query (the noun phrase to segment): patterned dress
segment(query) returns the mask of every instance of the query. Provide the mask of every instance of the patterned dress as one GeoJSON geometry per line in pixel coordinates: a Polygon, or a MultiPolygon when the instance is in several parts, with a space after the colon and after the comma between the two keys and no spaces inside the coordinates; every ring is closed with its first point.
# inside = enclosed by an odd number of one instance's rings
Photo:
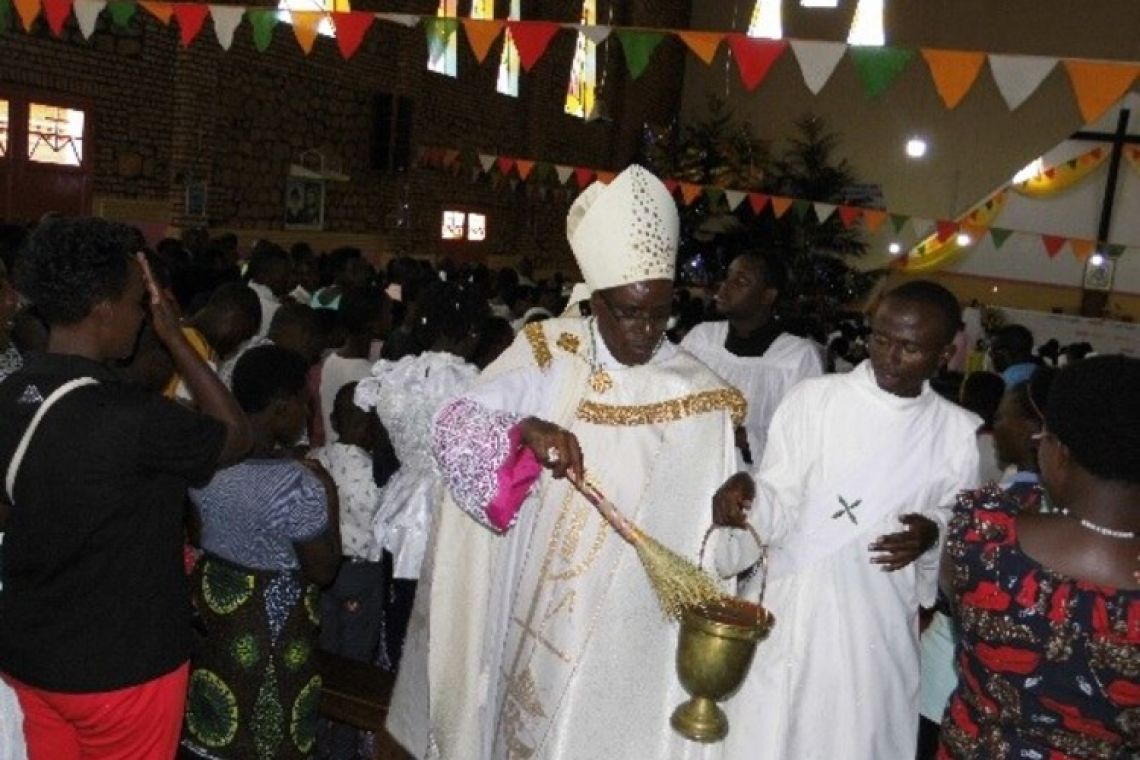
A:
{"type": "Polygon", "coordinates": [[[953,588],[960,638],[956,661],[960,679],[943,722],[939,757],[959,760],[1136,758],[1140,752],[1140,592],[1118,590],[1072,579],[1044,567],[1022,552],[1018,543],[1015,518],[1019,508],[1016,500],[993,487],[962,495],[948,534],[948,551],[955,565],[953,588]]]}

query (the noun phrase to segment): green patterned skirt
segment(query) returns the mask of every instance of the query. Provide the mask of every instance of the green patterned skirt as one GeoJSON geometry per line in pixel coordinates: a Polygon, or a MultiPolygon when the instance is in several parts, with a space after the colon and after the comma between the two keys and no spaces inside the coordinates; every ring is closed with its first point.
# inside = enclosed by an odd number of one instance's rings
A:
{"type": "Polygon", "coordinates": [[[321,683],[313,652],[317,641],[318,609],[318,588],[305,583],[299,571],[265,571],[248,569],[206,553],[193,574],[193,595],[206,630],[192,657],[182,747],[198,756],[215,760],[286,760],[309,757],[314,753],[321,683]]]}

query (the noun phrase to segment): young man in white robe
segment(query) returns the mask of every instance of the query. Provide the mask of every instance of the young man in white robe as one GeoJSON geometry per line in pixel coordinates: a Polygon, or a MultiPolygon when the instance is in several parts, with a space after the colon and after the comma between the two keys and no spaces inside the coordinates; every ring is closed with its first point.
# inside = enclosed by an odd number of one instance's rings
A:
{"type": "MultiPolygon", "coordinates": [[[[754,478],[743,472],[730,478],[714,497],[714,520],[721,525],[743,525],[746,519],[770,545],[768,585],[764,603],[776,617],[770,639],[761,643],[745,684],[728,705],[731,728],[726,741],[727,757],[754,760],[907,760],[914,757],[918,719],[919,660],[918,607],[934,605],[940,542],[957,491],[977,485],[978,461],[975,432],[981,420],[934,393],[928,381],[951,356],[961,309],[953,295],[935,283],[915,281],[891,291],[873,312],[868,359],[849,373],[806,380],[790,392],[773,417],[766,451],[754,478]]],[[[730,573],[755,560],[755,542],[736,531],[718,546],[719,570],[730,573]]],[[[763,574],[758,573],[743,592],[755,596],[763,574]]]]}
{"type": "Polygon", "coordinates": [[[428,570],[422,574],[410,635],[428,640],[426,663],[404,657],[387,726],[393,736],[415,755],[453,760],[625,758],[720,758],[721,747],[691,743],[669,728],[670,713],[686,696],[675,674],[677,626],[665,619],[636,553],[565,479],[586,474],[636,525],[677,552],[695,558],[709,519],[701,504],[734,468],[733,429],[744,419],[744,398],[699,362],[663,339],[671,308],[679,220],[674,201],[662,183],[641,167],[631,166],[606,186],[596,182],[571,206],[567,226],[569,240],[591,293],[592,317],[547,320],[527,326],[512,345],[483,375],[480,384],[443,408],[434,419],[434,449],[451,495],[438,509],[428,570]]]}
{"type": "Polygon", "coordinates": [[[716,311],[726,320],[700,323],[688,332],[681,345],[743,393],[748,403],[748,413],[743,429],[737,433],[738,463],[749,466],[759,462],[763,453],[772,416],[780,402],[792,387],[807,378],[824,374],[822,348],[812,341],[789,334],[773,316],[773,308],[786,285],[786,269],[774,255],[766,251],[748,251],[739,255],[730,263],[726,275],[715,296],[716,311]]]}

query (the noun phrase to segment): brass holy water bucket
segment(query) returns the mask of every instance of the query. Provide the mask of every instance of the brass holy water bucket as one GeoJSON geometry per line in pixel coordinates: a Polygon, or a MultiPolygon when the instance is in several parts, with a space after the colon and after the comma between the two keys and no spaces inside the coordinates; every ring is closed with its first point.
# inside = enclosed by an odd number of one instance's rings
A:
{"type": "MultiPolygon", "coordinates": [[[[774,623],[774,616],[762,606],[767,579],[767,547],[749,525],[748,529],[761,549],[760,570],[763,574],[758,604],[730,597],[700,609],[692,609],[686,612],[681,624],[676,660],[679,680],[691,698],[676,708],[670,719],[673,729],[692,741],[710,743],[724,740],[729,728],[727,717],[717,703],[728,698],[740,687],[752,664],[757,644],[767,636],[774,623]]],[[[709,528],[702,542],[699,563],[703,567],[705,546],[713,528],[709,528]]]]}

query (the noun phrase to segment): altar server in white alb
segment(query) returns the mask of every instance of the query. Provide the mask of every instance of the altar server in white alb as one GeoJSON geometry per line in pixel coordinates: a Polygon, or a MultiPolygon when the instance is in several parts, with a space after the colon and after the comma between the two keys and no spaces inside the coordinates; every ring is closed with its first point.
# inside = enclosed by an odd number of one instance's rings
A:
{"type": "Polygon", "coordinates": [[[418,740],[408,702],[392,705],[400,721],[396,734],[417,755],[452,759],[721,758],[722,747],[690,743],[669,728],[669,715],[686,696],[675,675],[676,625],[666,620],[635,552],[563,478],[567,471],[586,473],[638,526],[676,551],[695,557],[710,517],[703,504],[734,469],[733,430],[744,418],[744,398],[700,362],[663,339],[671,309],[679,215],[665,185],[641,167],[631,166],[608,185],[595,183],[571,206],[567,226],[569,241],[591,292],[592,317],[547,320],[527,326],[500,359],[486,369],[479,385],[440,410],[434,422],[434,449],[453,498],[439,511],[431,575],[427,727],[418,740]]]}
{"type": "Polygon", "coordinates": [[[742,392],[749,404],[742,437],[739,431],[737,441],[740,463],[750,465],[759,462],[763,453],[772,416],[787,392],[803,379],[823,375],[822,349],[812,341],[785,332],[781,323],[773,317],[773,308],[786,286],[787,270],[776,254],[766,251],[747,251],[737,256],[729,265],[725,279],[715,295],[716,309],[726,320],[697,324],[680,344],[742,392]]]}
{"type": "MultiPolygon", "coordinates": [[[[906,760],[915,756],[919,679],[918,610],[934,604],[940,554],[939,545],[956,493],[977,484],[978,457],[974,434],[981,420],[934,393],[927,381],[953,353],[953,341],[960,324],[960,306],[952,294],[937,284],[916,280],[891,291],[873,312],[868,359],[849,373],[806,380],[791,391],[774,414],[763,459],[754,477],[742,472],[727,481],[714,498],[714,520],[723,525],[741,525],[746,519],[771,544],[770,575],[765,602],[777,620],[769,640],[760,644],[748,678],[729,706],[731,728],[725,744],[729,757],[753,760],[906,760]]],[[[718,560],[723,573],[754,561],[755,544],[740,530],[719,545],[718,560]]],[[[746,586],[759,584],[759,572],[746,586]]]]}

